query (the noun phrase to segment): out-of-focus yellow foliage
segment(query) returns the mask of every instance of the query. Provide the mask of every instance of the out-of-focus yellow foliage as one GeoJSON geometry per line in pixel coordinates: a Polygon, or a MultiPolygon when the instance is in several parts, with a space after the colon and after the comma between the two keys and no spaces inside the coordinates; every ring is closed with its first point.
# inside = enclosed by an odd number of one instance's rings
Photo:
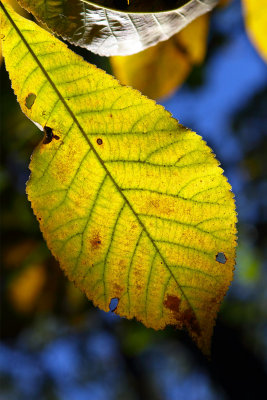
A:
{"type": "Polygon", "coordinates": [[[46,272],[44,263],[41,261],[42,257],[38,243],[32,240],[26,240],[24,241],[13,245],[6,250],[3,256],[3,261],[4,267],[10,270],[11,276],[7,288],[7,294],[14,308],[18,311],[24,313],[33,312],[37,305],[39,297],[46,281],[46,272]]]}
{"type": "Polygon", "coordinates": [[[219,0],[218,7],[224,7],[228,5],[229,5],[229,3],[233,0],[219,0]]]}
{"type": "Polygon", "coordinates": [[[4,257],[4,264],[6,268],[14,269],[20,267],[25,260],[30,256],[33,251],[36,251],[36,247],[37,247],[35,242],[31,240],[26,240],[24,241],[16,244],[6,251],[4,257]]]}
{"type": "Polygon", "coordinates": [[[22,270],[17,276],[13,278],[8,289],[8,294],[11,302],[16,310],[20,312],[27,313],[32,311],[36,306],[36,301],[40,293],[44,286],[46,279],[46,274],[44,266],[40,264],[35,264],[33,263],[22,270]]]}
{"type": "Polygon", "coordinates": [[[206,44],[209,26],[209,14],[205,14],[195,20],[179,33],[178,46],[179,48],[179,44],[184,51],[188,56],[189,62],[192,64],[200,64],[204,59],[206,52],[206,44]]]}
{"type": "Polygon", "coordinates": [[[243,0],[243,6],[245,22],[246,28],[249,36],[254,45],[262,57],[267,62],[267,0],[243,0]]]}
{"type": "Polygon", "coordinates": [[[72,282],[67,282],[66,285],[66,299],[68,310],[75,310],[75,309],[79,310],[83,304],[85,299],[86,299],[85,295],[76,287],[74,286],[72,282]]]}
{"type": "Polygon", "coordinates": [[[129,56],[118,56],[110,58],[111,63],[114,74],[120,81],[123,84],[131,86],[139,90],[144,94],[152,98],[161,98],[169,95],[183,83],[194,65],[200,64],[204,59],[206,51],[206,45],[209,22],[209,16],[205,14],[192,22],[183,30],[166,41],[160,43],[142,52],[129,56]]]}
{"type": "Polygon", "coordinates": [[[231,189],[210,149],[198,135],[183,127],[161,106],[132,89],[122,86],[113,78],[70,51],[67,46],[32,22],[24,19],[0,3],[1,34],[9,37],[3,43],[3,53],[13,87],[24,114],[44,128],[44,138],[34,152],[30,166],[31,176],[27,186],[27,193],[49,247],[70,279],[101,309],[108,311],[111,300],[115,298],[119,301],[115,312],[128,318],[135,317],[149,327],[161,329],[170,324],[180,328],[185,327],[204,353],[209,353],[210,341],[217,312],[232,278],[235,253],[236,213],[231,189]]]}

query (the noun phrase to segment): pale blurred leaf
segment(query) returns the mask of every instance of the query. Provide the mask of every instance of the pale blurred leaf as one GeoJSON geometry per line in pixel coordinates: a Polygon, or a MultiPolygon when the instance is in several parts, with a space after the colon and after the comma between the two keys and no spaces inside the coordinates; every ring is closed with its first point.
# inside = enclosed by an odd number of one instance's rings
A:
{"type": "Polygon", "coordinates": [[[149,97],[156,99],[168,96],[182,84],[190,72],[193,66],[201,63],[205,57],[209,20],[209,16],[205,14],[189,24],[186,28],[166,41],[158,43],[157,45],[136,54],[128,56],[117,56],[111,57],[111,63],[115,76],[119,79],[121,83],[136,88],[149,97]]]}
{"type": "Polygon", "coordinates": [[[129,6],[125,3],[124,11],[116,9],[114,1],[102,1],[92,2],[84,0],[36,0],[19,0],[22,6],[32,13],[39,20],[45,23],[55,33],[75,44],[88,49],[102,56],[121,55],[127,55],[139,52],[161,41],[166,40],[179,31],[197,17],[211,10],[219,0],[191,0],[165,1],[152,2],[132,0],[129,6]]]}

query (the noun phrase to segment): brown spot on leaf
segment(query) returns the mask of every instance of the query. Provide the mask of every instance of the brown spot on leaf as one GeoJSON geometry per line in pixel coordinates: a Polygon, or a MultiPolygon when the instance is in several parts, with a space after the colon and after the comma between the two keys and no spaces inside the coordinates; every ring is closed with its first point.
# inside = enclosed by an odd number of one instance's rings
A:
{"type": "Polygon", "coordinates": [[[185,326],[190,330],[196,334],[198,336],[202,335],[201,334],[201,330],[199,324],[197,320],[194,312],[190,309],[186,309],[179,317],[179,319],[183,324],[185,326]]]}
{"type": "Polygon", "coordinates": [[[164,306],[174,312],[179,312],[179,309],[181,300],[176,296],[171,295],[167,295],[167,299],[164,300],[164,306]]]}
{"type": "Polygon", "coordinates": [[[147,203],[147,207],[148,211],[150,211],[154,210],[161,213],[165,215],[170,215],[174,210],[173,205],[166,201],[163,202],[158,199],[149,199],[147,203]]]}
{"type": "Polygon", "coordinates": [[[214,309],[218,309],[217,308],[220,304],[220,298],[219,296],[217,297],[212,297],[207,303],[205,308],[206,308],[208,312],[214,312],[214,309]]]}
{"type": "Polygon", "coordinates": [[[158,199],[153,199],[155,200],[150,200],[149,204],[151,208],[157,208],[155,209],[159,208],[159,204],[160,206],[159,201],[158,199]]]}
{"type": "Polygon", "coordinates": [[[51,142],[53,140],[51,139],[59,140],[60,138],[59,136],[54,134],[52,128],[48,127],[49,126],[44,126],[44,130],[45,136],[43,140],[43,144],[47,144],[51,142]]]}
{"type": "Polygon", "coordinates": [[[120,260],[118,263],[118,265],[122,268],[120,269],[125,269],[126,265],[125,260],[120,260]]]}
{"type": "Polygon", "coordinates": [[[103,140],[100,138],[97,139],[97,144],[100,145],[104,144],[103,143],[103,140]]]}
{"type": "Polygon", "coordinates": [[[133,223],[130,228],[132,230],[134,230],[139,226],[135,223],[133,223]]]}
{"type": "Polygon", "coordinates": [[[101,239],[99,233],[96,233],[90,240],[90,242],[92,249],[96,249],[100,247],[101,243],[101,239]]]}
{"type": "Polygon", "coordinates": [[[115,282],[113,286],[114,292],[117,294],[115,295],[120,295],[122,293],[123,289],[121,286],[116,283],[115,282]]]}
{"type": "Polygon", "coordinates": [[[139,280],[141,276],[142,279],[142,266],[137,266],[134,271],[134,275],[137,280],[139,280]]]}
{"type": "Polygon", "coordinates": [[[183,311],[180,310],[180,306],[181,300],[176,296],[171,295],[167,295],[167,297],[164,301],[163,305],[174,313],[174,316],[179,323],[180,323],[198,336],[200,336],[201,332],[200,327],[195,315],[194,311],[189,308],[183,311]]]}

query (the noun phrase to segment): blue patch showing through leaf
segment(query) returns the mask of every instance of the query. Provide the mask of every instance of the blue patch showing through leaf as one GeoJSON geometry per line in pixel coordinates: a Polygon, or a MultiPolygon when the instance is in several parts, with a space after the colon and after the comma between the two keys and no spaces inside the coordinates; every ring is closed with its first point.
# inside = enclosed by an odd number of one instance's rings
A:
{"type": "Polygon", "coordinates": [[[112,298],[110,301],[109,308],[111,312],[114,312],[116,309],[118,305],[119,299],[117,298],[112,298]]]}
{"type": "Polygon", "coordinates": [[[222,264],[225,264],[227,260],[225,254],[221,252],[219,252],[216,256],[216,261],[222,264]]]}

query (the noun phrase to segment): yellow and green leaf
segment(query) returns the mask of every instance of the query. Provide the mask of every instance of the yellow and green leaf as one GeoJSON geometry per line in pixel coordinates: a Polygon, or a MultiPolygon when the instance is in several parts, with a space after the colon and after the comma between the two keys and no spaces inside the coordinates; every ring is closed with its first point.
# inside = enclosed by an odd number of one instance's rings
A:
{"type": "Polygon", "coordinates": [[[166,41],[161,42],[156,45],[136,54],[128,56],[115,56],[110,58],[113,71],[115,75],[121,83],[136,88],[149,97],[156,99],[168,96],[184,82],[194,65],[202,63],[206,53],[206,45],[209,22],[209,16],[205,14],[192,22],[180,32],[176,34],[166,41]]]}
{"type": "Polygon", "coordinates": [[[247,30],[248,34],[257,50],[265,61],[267,62],[267,0],[257,0],[259,1],[251,0],[243,0],[243,4],[245,23],[247,30]]]}
{"type": "Polygon", "coordinates": [[[86,62],[57,39],[33,23],[19,16],[1,2],[0,11],[3,52],[14,90],[23,111],[32,120],[44,128],[45,136],[35,150],[30,164],[31,176],[27,186],[27,193],[49,247],[70,279],[101,309],[108,311],[111,299],[118,299],[117,313],[128,318],[136,318],[149,327],[161,329],[170,324],[180,328],[185,327],[204,353],[208,353],[215,319],[221,302],[232,279],[235,253],[236,216],[233,195],[230,187],[210,149],[199,136],[182,126],[161,106],[141,95],[138,91],[122,86],[112,77],[86,62]]]}

